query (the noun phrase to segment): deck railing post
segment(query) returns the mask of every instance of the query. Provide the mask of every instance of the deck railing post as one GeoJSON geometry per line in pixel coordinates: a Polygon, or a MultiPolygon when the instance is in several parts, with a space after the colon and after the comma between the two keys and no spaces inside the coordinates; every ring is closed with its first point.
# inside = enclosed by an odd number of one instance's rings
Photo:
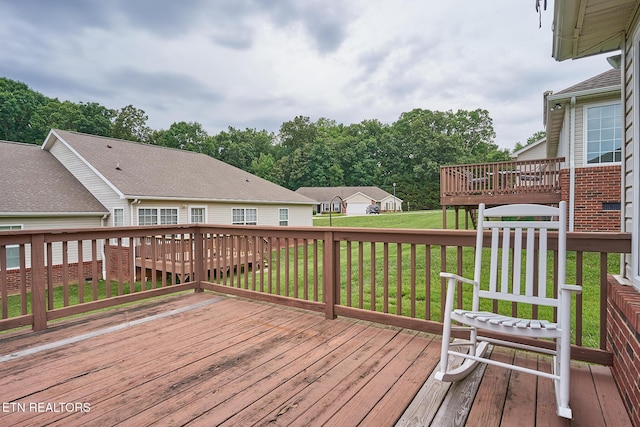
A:
{"type": "Polygon", "coordinates": [[[336,265],[336,253],[333,238],[333,232],[329,231],[324,232],[323,253],[323,297],[325,304],[325,319],[335,319],[336,317],[334,307],[336,303],[336,270],[340,267],[336,265]]]}
{"type": "Polygon", "coordinates": [[[207,279],[206,277],[204,265],[205,263],[204,256],[204,243],[203,232],[200,226],[196,226],[193,231],[194,235],[195,252],[194,256],[195,260],[194,273],[194,279],[196,282],[195,292],[202,292],[203,290],[201,284],[202,281],[207,279]]]}
{"type": "Polygon", "coordinates": [[[45,247],[45,241],[44,234],[36,234],[32,236],[31,245],[31,258],[32,276],[31,280],[33,325],[33,331],[40,331],[47,328],[46,295],[46,288],[45,247]]]}

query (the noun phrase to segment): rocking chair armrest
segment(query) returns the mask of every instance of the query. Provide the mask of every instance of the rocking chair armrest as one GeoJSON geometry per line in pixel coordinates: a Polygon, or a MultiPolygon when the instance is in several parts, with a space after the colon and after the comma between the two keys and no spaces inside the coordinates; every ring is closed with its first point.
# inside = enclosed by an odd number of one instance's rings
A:
{"type": "Polygon", "coordinates": [[[460,282],[470,284],[478,287],[478,283],[472,280],[458,275],[453,273],[444,272],[440,272],[440,277],[448,279],[452,279],[460,282]]]}
{"type": "Polygon", "coordinates": [[[577,293],[581,293],[582,291],[582,286],[576,285],[563,284],[560,288],[561,291],[567,291],[577,293]]]}

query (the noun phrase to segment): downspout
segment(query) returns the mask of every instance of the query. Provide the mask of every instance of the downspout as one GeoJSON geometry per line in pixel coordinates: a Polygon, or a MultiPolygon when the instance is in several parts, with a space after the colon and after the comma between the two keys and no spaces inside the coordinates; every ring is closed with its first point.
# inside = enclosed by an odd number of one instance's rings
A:
{"type": "MultiPolygon", "coordinates": [[[[129,240],[129,244],[131,259],[131,265],[130,267],[134,273],[134,277],[136,270],[135,257],[136,259],[135,252],[135,246],[133,240],[133,236],[127,240],[129,240]]],[[[130,225],[133,226],[134,224],[134,205],[140,204],[140,200],[136,198],[136,199],[132,200],[130,204],[130,225]]]]}
{"type": "Polygon", "coordinates": [[[575,199],[575,149],[576,145],[575,128],[576,114],[575,109],[576,99],[573,95],[570,102],[570,147],[569,160],[570,178],[569,211],[569,231],[574,232],[574,221],[575,199]]]}
{"type": "MultiPolygon", "coordinates": [[[[101,250],[101,256],[103,261],[102,264],[102,275],[101,279],[104,280],[106,277],[106,266],[105,249],[106,240],[104,240],[100,246],[101,250]]],[[[102,227],[105,227],[105,220],[106,220],[108,216],[106,213],[102,218],[102,227]]]]}

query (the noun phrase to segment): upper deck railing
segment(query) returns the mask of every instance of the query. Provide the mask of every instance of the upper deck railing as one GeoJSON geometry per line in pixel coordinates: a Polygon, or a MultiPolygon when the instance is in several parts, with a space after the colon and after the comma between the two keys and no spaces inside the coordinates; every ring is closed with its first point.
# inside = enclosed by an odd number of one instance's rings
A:
{"type": "MultiPolygon", "coordinates": [[[[439,277],[440,270],[472,276],[475,232],[466,230],[417,230],[311,227],[225,226],[190,224],[186,225],[0,232],[0,331],[20,327],[42,330],[53,320],[119,304],[186,290],[210,290],[322,312],[328,318],[343,316],[440,334],[445,285],[439,277]]],[[[619,254],[630,253],[631,239],[629,233],[568,233],[567,281],[584,286],[575,304],[573,358],[610,365],[612,358],[606,346],[607,273],[619,268],[619,254]]],[[[528,309],[515,304],[503,309],[514,315],[528,309]]],[[[551,235],[550,248],[555,244],[551,235]]]]}
{"type": "Polygon", "coordinates": [[[564,158],[470,164],[447,166],[441,166],[440,179],[441,205],[454,205],[477,204],[482,201],[490,205],[493,200],[496,204],[522,201],[546,203],[559,201],[561,188],[560,173],[564,158]]]}

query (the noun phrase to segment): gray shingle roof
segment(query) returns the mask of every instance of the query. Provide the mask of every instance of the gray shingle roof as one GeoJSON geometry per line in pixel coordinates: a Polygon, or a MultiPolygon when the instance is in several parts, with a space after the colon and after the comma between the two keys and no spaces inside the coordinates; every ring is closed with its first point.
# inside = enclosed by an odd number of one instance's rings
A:
{"type": "Polygon", "coordinates": [[[181,200],[267,202],[310,204],[314,202],[308,198],[204,154],[134,142],[59,130],[52,130],[56,134],[92,166],[125,196],[141,198],[173,198],[181,200]]]}
{"type": "Polygon", "coordinates": [[[344,199],[359,192],[367,196],[376,201],[380,201],[391,195],[391,194],[375,186],[352,186],[350,187],[300,187],[296,192],[319,202],[330,202],[333,197],[338,196],[344,199]]]}
{"type": "Polygon", "coordinates": [[[37,145],[0,141],[0,204],[0,214],[10,214],[27,213],[40,214],[45,213],[74,214],[78,213],[89,214],[104,214],[109,212],[52,154],[42,150],[37,145]]]}
{"type": "Polygon", "coordinates": [[[583,81],[563,90],[559,91],[554,95],[572,93],[577,92],[621,85],[621,71],[616,69],[612,69],[598,75],[583,81]]]}

